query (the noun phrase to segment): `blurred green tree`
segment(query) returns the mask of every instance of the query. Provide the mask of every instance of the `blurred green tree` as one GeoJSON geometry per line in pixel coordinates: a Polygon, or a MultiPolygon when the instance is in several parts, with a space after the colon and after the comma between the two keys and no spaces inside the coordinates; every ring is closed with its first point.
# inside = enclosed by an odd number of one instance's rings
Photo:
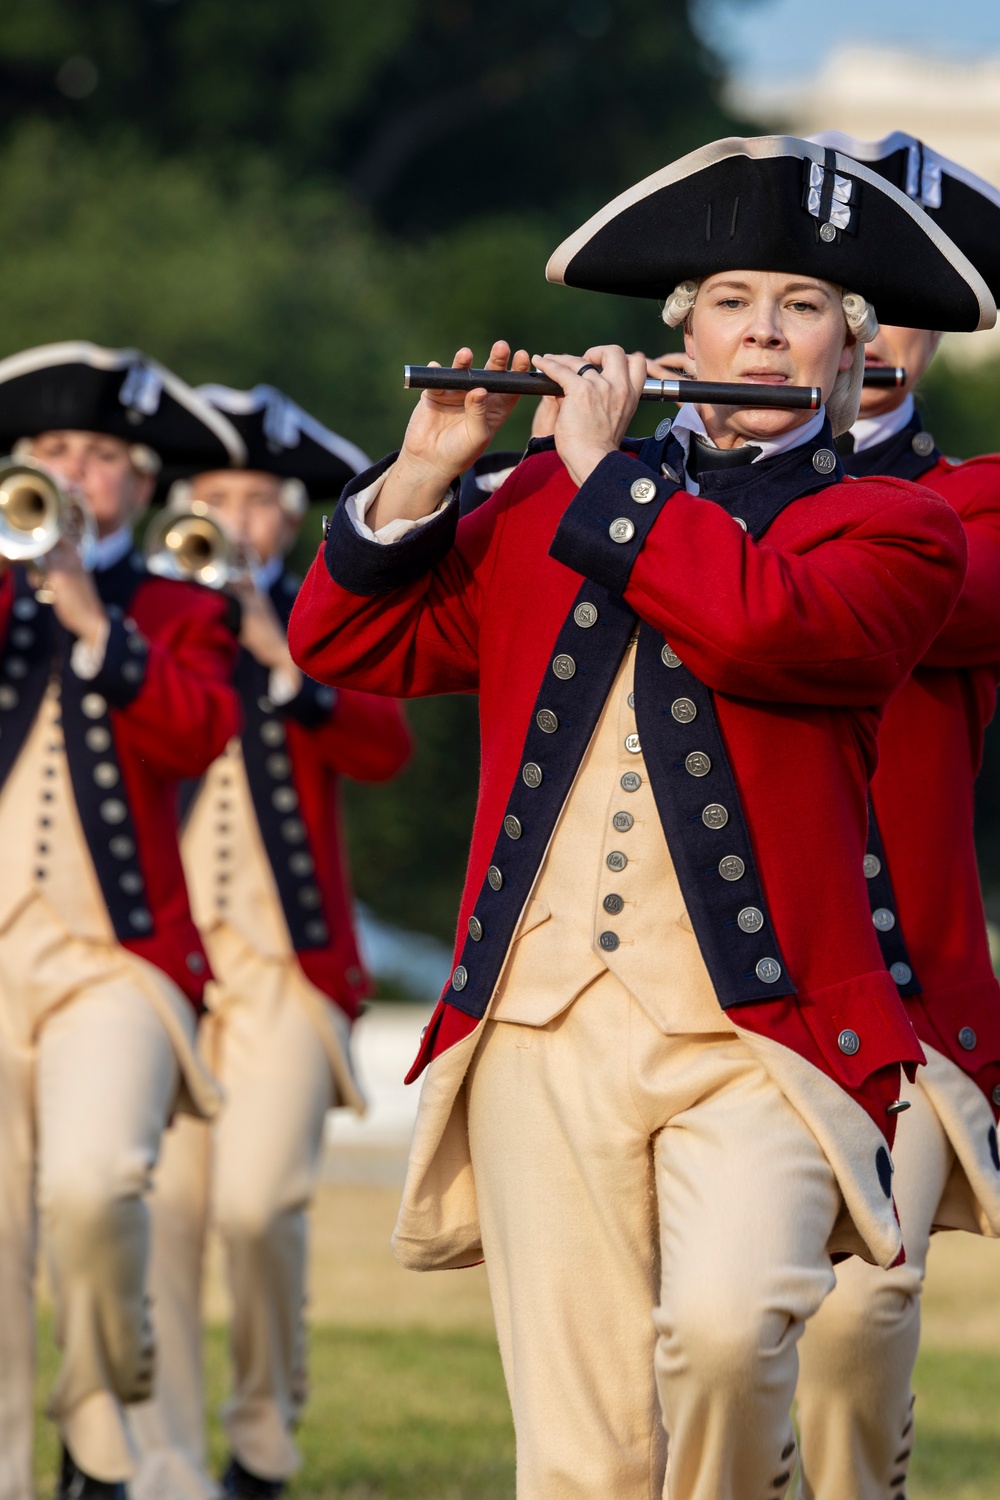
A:
{"type": "Polygon", "coordinates": [[[437,230],[494,209],[532,212],[540,203],[578,215],[677,153],[723,132],[727,123],[708,86],[715,65],[689,24],[686,0],[511,0],[489,7],[470,0],[383,0],[377,8],[358,0],[242,0],[87,0],[7,0],[0,18],[0,73],[9,121],[33,112],[65,120],[92,140],[135,130],[158,153],[192,152],[226,168],[249,150],[270,156],[289,182],[336,176],[386,225],[396,230],[437,230]]]}

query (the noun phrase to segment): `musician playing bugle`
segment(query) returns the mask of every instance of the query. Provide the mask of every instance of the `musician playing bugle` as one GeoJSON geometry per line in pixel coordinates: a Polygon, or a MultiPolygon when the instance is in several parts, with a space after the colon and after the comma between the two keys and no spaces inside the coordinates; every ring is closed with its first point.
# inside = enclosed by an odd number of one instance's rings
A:
{"type": "Polygon", "coordinates": [[[349,1030],[370,987],[355,941],[346,854],[340,837],[340,782],[343,775],[374,783],[395,775],[409,756],[409,735],[394,701],[355,690],[336,691],[305,676],[290,660],[285,627],[300,583],[284,561],[305,516],[307,497],[335,497],[346,480],[368,465],[364,455],[270,386],[246,391],[207,385],[198,393],[238,429],[248,452],[242,468],[200,472],[174,496],[179,514],[192,505],[202,521],[214,522],[248,566],[236,572],[230,585],[242,604],[241,646],[235,678],[244,724],[189,797],[182,849],[195,914],[215,975],[201,1034],[202,1053],[223,1086],[226,1101],[215,1123],[180,1120],[168,1136],[153,1191],[152,1295],[160,1361],[154,1401],[134,1411],[143,1464],[133,1487],[134,1500],[200,1500],[215,1488],[206,1466],[201,1297],[206,1232],[210,1222],[223,1240],[232,1313],[232,1390],[223,1417],[230,1454],[221,1479],[223,1493],[238,1500],[273,1500],[300,1462],[293,1435],[304,1401],[307,1210],[320,1166],[325,1115],[336,1104],[363,1109],[351,1062],[349,1030]]]}
{"type": "Polygon", "coordinates": [[[399,452],[350,484],[293,611],[289,643],[302,668],[333,684],[400,694],[478,692],[482,727],[482,782],[453,972],[410,1077],[427,1070],[393,1247],[415,1269],[463,1266],[485,1257],[516,1430],[518,1500],[742,1499],[786,1496],[796,1464],[791,1415],[799,1334],[832,1285],[831,1254],[852,1251],[889,1266],[901,1252],[889,1161],[902,1075],[922,1054],[878,948],[865,889],[866,785],[880,710],[950,613],[966,563],[961,526],[945,505],[905,481],[844,482],[833,439],[853,423],[876,312],[895,322],[976,329],[996,319],[988,287],[962,254],[904,195],[846,157],[786,136],[716,141],[633,186],[569,237],[548,262],[550,281],[660,300],[704,380],[823,387],[824,410],[686,405],[642,444],[625,438],[647,370],[645,358],[612,345],[534,361],[564,388],[554,432],[475,513],[457,522],[453,484],[505,420],[509,398],[422,396],[399,452]]]}
{"type": "Polygon", "coordinates": [[[239,707],[229,679],[236,648],[228,601],[196,587],[150,578],[132,544],[132,525],[152,496],[162,462],[175,471],[240,459],[243,445],[234,429],[173,375],[135,351],[68,343],[32,349],[0,362],[0,446],[29,467],[10,482],[11,516],[0,520],[0,553],[24,556],[22,518],[34,504],[57,521],[40,523],[32,550],[44,575],[44,604],[35,595],[35,566],[0,562],[0,1133],[0,1498],[23,1500],[32,1493],[34,1219],[37,1210],[53,1296],[61,1367],[47,1407],[63,1442],[59,1495],[77,1500],[122,1500],[135,1464],[123,1408],[149,1394],[155,1361],[145,1284],[148,1230],[144,1197],[165,1125],[178,1106],[209,1115],[219,1094],[191,1045],[208,963],[188,909],[175,829],[177,782],[203,773],[237,727],[239,707]],[[60,486],[91,515],[96,537],[87,557],[60,529],[60,486]]]}

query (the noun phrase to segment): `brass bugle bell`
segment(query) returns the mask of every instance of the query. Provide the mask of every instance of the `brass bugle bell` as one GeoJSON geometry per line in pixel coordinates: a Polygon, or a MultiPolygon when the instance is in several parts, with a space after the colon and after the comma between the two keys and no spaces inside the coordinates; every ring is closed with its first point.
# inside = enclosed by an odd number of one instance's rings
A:
{"type": "Polygon", "coordinates": [[[63,490],[48,471],[30,462],[9,459],[0,461],[0,557],[10,562],[40,562],[62,538],[66,538],[82,550],[93,535],[93,522],[79,499],[63,490]]]}
{"type": "Polygon", "coordinates": [[[210,513],[209,507],[202,502],[192,501],[187,509],[166,509],[152,521],[146,532],[144,547],[148,569],[157,575],[180,581],[195,582],[218,591],[249,572],[249,561],[210,513]]]}

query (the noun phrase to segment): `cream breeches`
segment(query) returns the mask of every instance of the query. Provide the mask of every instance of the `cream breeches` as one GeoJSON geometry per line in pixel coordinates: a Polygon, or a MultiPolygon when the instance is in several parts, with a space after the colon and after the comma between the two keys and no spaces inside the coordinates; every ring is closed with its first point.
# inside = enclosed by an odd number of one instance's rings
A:
{"type": "Polygon", "coordinates": [[[144,1459],[133,1492],[137,1500],[198,1500],[217,1491],[206,1469],[201,1300],[205,1240],[210,1223],[222,1237],[231,1307],[232,1395],[222,1415],[231,1451],[253,1474],[269,1479],[286,1479],[300,1464],[290,1431],[305,1399],[305,1328],[307,1211],[319,1171],[325,1115],[335,1101],[330,1064],[314,1022],[296,998],[297,973],[288,963],[226,952],[224,968],[210,944],[210,955],[219,981],[211,996],[211,1013],[203,1024],[202,1051],[223,1087],[226,1102],[214,1124],[179,1118],[167,1135],[152,1199],[154,1233],[151,1284],[158,1349],[155,1399],[134,1410],[131,1418],[144,1459]]]}
{"type": "Polygon", "coordinates": [[[162,1022],[136,982],[132,959],[113,945],[88,944],[68,937],[39,905],[0,938],[0,1431],[0,1500],[29,1500],[32,1492],[32,1415],[34,1380],[34,1283],[37,1207],[55,1306],[55,1334],[63,1359],[48,1409],[78,1465],[101,1480],[127,1479],[135,1466],[121,1407],[146,1397],[152,1381],[153,1351],[145,1293],[148,1238],[146,1195],[162,1132],[177,1094],[179,1074],[175,1054],[162,1022]]]}
{"type": "Polygon", "coordinates": [[[802,1343],[798,1401],[802,1448],[802,1500],[898,1500],[904,1493],[914,1434],[911,1380],[920,1340],[920,1300],[934,1215],[953,1165],[953,1150],[919,1080],[915,1085],[904,1084],[903,1095],[913,1106],[900,1118],[894,1150],[894,1198],[899,1211],[907,1262],[887,1272],[852,1257],[836,1269],[836,1288],[808,1328],[802,1343]]]}
{"type": "Polygon", "coordinates": [[[488,1275],[517,1437],[517,1494],[520,1500],[773,1500],[786,1494],[796,1461],[790,1413],[797,1375],[797,1340],[835,1281],[826,1245],[842,1203],[837,1182],[816,1140],[737,1036],[663,1036],[623,987],[608,973],[551,1023],[539,1028],[488,1022],[467,1077],[470,1143],[488,1275]]]}

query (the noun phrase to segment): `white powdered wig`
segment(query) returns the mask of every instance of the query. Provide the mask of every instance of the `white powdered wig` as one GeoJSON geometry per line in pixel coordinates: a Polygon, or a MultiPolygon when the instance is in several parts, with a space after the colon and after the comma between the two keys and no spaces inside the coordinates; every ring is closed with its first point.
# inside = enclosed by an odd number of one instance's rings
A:
{"type": "MultiPolygon", "coordinates": [[[[825,405],[835,437],[849,431],[857,419],[861,399],[864,370],[864,345],[874,340],[880,330],[873,306],[860,294],[844,291],[841,295],[841,302],[847,327],[856,340],[852,364],[849,370],[839,373],[825,405]]],[[[662,310],[662,319],[667,326],[674,327],[684,324],[693,310],[700,282],[696,280],[688,280],[678,284],[667,299],[662,310]]]]}

